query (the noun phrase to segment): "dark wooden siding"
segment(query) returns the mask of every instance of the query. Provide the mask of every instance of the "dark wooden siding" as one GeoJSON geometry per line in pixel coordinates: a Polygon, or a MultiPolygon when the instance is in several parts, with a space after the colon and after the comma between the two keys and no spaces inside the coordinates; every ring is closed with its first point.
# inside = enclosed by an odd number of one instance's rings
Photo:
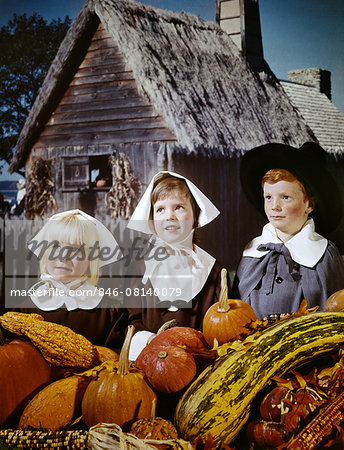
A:
{"type": "Polygon", "coordinates": [[[171,142],[176,141],[174,135],[146,98],[139,94],[132,71],[127,68],[125,62],[125,57],[115,45],[110,35],[99,25],[84,59],[79,67],[63,98],[51,116],[34,147],[41,148],[61,146],[96,145],[103,144],[149,142],[171,142]]]}
{"type": "Polygon", "coordinates": [[[249,203],[241,188],[239,171],[240,163],[240,158],[235,156],[228,158],[214,158],[188,155],[178,154],[173,156],[174,170],[188,177],[209,197],[220,211],[220,215],[208,225],[198,230],[199,245],[227,266],[228,270],[234,271],[241,256],[244,246],[254,237],[260,234],[262,227],[266,222],[265,218],[249,203]]]}

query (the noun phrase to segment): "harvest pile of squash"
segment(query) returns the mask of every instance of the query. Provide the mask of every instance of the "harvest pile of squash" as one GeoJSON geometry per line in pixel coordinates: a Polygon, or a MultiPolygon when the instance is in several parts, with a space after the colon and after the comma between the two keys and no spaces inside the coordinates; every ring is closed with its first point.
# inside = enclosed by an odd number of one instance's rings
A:
{"type": "Polygon", "coordinates": [[[344,419],[344,359],[337,350],[344,341],[344,312],[322,312],[308,311],[304,302],[299,311],[272,324],[255,318],[253,311],[242,301],[228,299],[226,276],[224,271],[219,302],[209,309],[204,319],[204,333],[185,327],[175,326],[158,333],[144,349],[134,364],[128,361],[129,346],[135,329],[130,325],[120,356],[110,349],[96,346],[66,327],[46,322],[38,314],[7,313],[0,317],[0,326],[21,337],[8,343],[0,338],[0,441],[15,444],[19,448],[34,448],[46,431],[50,439],[65,439],[62,448],[117,448],[115,442],[126,442],[127,448],[163,448],[200,449],[223,448],[237,450],[272,448],[284,449],[315,448],[322,442],[344,442],[344,430],[338,431],[344,419]],[[330,354],[328,364],[308,373],[303,365],[330,354]],[[20,439],[21,433],[33,436],[26,447],[20,439]],[[73,433],[80,429],[80,444],[73,433]],[[304,439],[308,447],[299,446],[304,439]],[[74,443],[69,447],[66,441],[74,443]]]}

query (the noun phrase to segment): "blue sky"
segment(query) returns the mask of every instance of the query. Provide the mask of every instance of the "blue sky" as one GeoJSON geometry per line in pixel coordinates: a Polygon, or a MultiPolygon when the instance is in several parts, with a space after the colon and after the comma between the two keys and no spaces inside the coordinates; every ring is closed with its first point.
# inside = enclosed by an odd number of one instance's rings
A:
{"type": "MultiPolygon", "coordinates": [[[[344,0],[259,0],[264,52],[265,59],[277,77],[281,79],[287,79],[287,72],[291,70],[314,67],[318,67],[330,71],[332,79],[332,100],[339,110],[344,114],[344,0]]],[[[73,20],[85,1],[82,0],[0,0],[0,25],[6,25],[14,13],[31,15],[35,11],[48,20],[59,17],[63,18],[67,15],[73,20]]],[[[215,6],[216,0],[142,0],[143,3],[176,11],[182,10],[197,15],[206,20],[215,21],[215,6]]],[[[7,178],[4,173],[0,179],[7,178]]]]}

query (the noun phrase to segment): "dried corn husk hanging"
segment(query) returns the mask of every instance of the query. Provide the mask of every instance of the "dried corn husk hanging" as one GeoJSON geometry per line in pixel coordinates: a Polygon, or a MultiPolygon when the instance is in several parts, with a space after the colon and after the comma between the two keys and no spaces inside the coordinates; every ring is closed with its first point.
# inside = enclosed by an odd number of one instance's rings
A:
{"type": "Polygon", "coordinates": [[[114,154],[109,157],[109,163],[112,169],[112,186],[106,195],[105,200],[105,205],[109,207],[111,211],[111,216],[115,221],[120,216],[125,219],[129,219],[133,211],[141,189],[141,185],[138,179],[133,174],[129,158],[123,153],[117,153],[119,154],[114,154]]]}
{"type": "Polygon", "coordinates": [[[55,187],[51,172],[51,166],[52,160],[44,159],[38,156],[32,163],[26,178],[26,194],[25,213],[28,218],[33,219],[37,216],[43,218],[46,214],[50,214],[56,211],[57,205],[54,197],[55,187]]]}

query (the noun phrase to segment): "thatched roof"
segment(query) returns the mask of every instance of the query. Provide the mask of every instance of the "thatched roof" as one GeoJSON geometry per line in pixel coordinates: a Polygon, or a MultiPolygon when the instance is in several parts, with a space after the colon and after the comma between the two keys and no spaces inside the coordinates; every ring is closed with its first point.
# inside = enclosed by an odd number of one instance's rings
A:
{"type": "Polygon", "coordinates": [[[317,140],[274,76],[265,73],[259,74],[252,71],[230,37],[216,23],[208,23],[194,16],[184,13],[176,13],[148,6],[129,0],[88,0],[73,23],[54,60],[17,143],[11,169],[16,170],[24,164],[29,152],[64,93],[84,55],[97,26],[100,21],[113,38],[115,43],[123,53],[128,67],[134,74],[140,93],[148,98],[158,114],[162,116],[175,135],[181,147],[190,152],[195,152],[201,148],[216,149],[217,154],[234,154],[268,142],[277,141],[299,146],[307,140],[317,140]]]}
{"type": "Polygon", "coordinates": [[[290,81],[280,81],[295,107],[297,107],[307,123],[311,128],[322,147],[330,153],[339,154],[344,154],[344,116],[336,107],[324,93],[320,92],[318,88],[290,81]]]}

